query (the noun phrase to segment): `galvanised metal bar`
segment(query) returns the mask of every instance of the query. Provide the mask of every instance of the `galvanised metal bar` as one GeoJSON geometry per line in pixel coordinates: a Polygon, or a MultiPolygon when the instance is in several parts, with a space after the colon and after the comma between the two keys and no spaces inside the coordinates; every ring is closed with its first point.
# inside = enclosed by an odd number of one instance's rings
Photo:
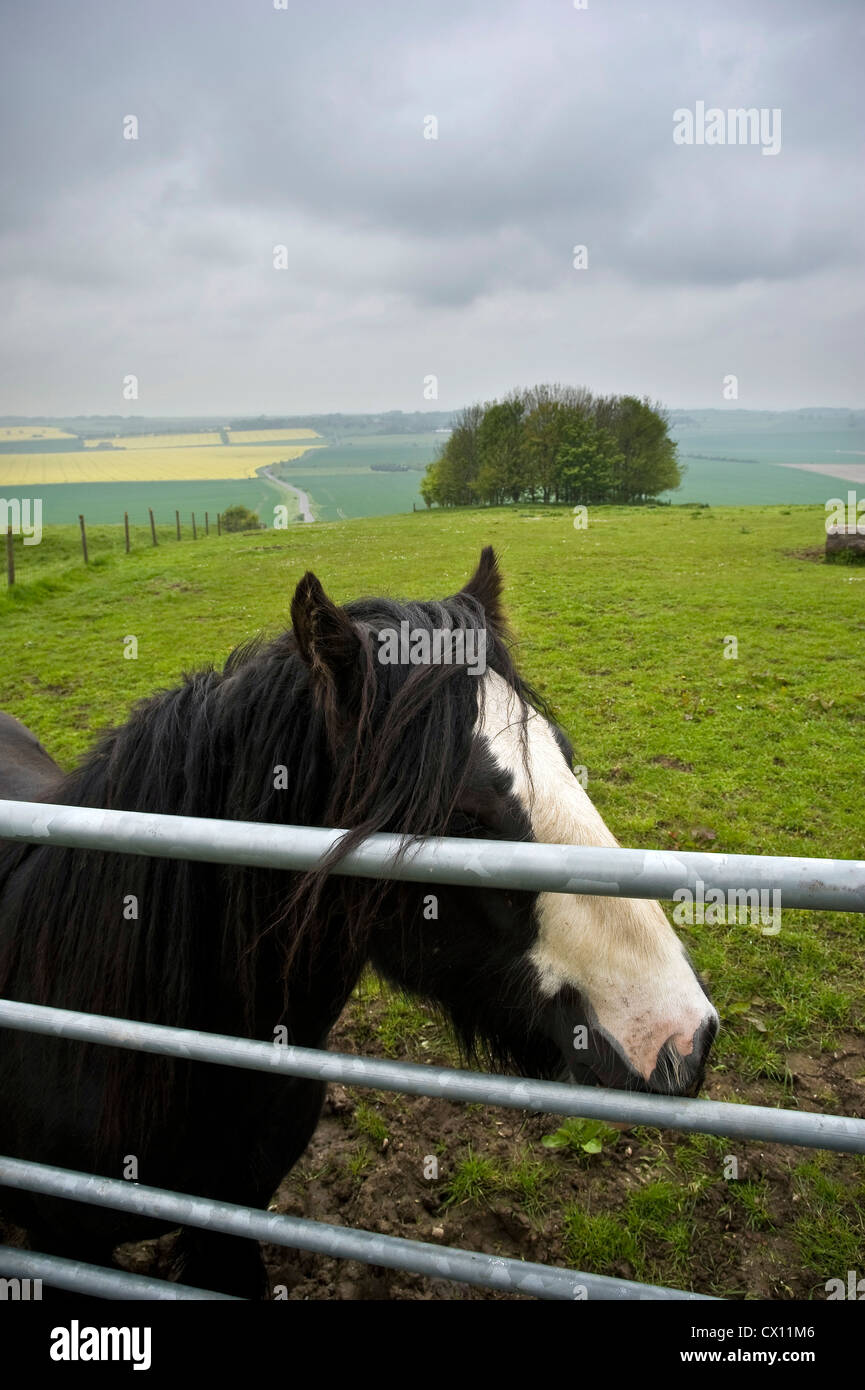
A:
{"type": "Polygon", "coordinates": [[[865,1119],[694,1099],[672,1097],[486,1074],[412,1063],[395,1062],[154,1025],[0,999],[0,1026],[181,1058],[390,1091],[552,1113],[720,1135],[745,1140],[758,1140],[865,1154],[865,1119]]]}
{"type": "Polygon", "coordinates": [[[200,1301],[204,1300],[241,1301],[232,1296],[112,1269],[89,1265],[79,1261],[6,1246],[0,1246],[0,1277],[39,1280],[47,1285],[85,1295],[114,1300],[200,1301]]]}
{"type": "Polygon", "coordinates": [[[707,1296],[446,1247],[258,1210],[194,1196],[178,1194],[120,1180],[89,1175],[3,1156],[0,1160],[0,1184],[161,1219],[176,1225],[190,1225],[328,1256],[347,1259],[549,1300],[668,1300],[707,1301],[707,1296]]]}
{"type": "MultiPolygon", "coordinates": [[[[403,857],[396,857],[406,843],[401,835],[374,834],[340,863],[334,873],[364,877],[594,895],[669,899],[678,888],[696,889],[699,880],[707,891],[780,889],[783,907],[865,912],[865,861],[711,854],[433,837],[411,842],[403,857]]],[[[0,800],[0,838],[170,858],[302,870],[315,868],[346,832],[312,827],[289,826],[0,800]]]]}

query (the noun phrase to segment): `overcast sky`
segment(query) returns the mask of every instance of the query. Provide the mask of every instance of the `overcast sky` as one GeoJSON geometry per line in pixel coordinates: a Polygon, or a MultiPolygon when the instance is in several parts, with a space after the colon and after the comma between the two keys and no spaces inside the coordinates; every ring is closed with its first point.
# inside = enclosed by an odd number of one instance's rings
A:
{"type": "Polygon", "coordinates": [[[0,295],[0,413],[222,414],[447,409],[545,379],[650,395],[673,407],[724,406],[723,378],[737,375],[740,408],[863,405],[863,0],[650,0],[591,0],[580,10],[569,0],[351,0],[347,3],[246,0],[4,0],[0,29],[0,295]],[[673,112],[696,104],[781,110],[781,149],[773,156],[757,145],[675,145],[673,112]],[[122,399],[126,374],[139,377],[139,400],[122,399]],[[125,116],[137,117],[138,140],[123,139],[125,116]],[[573,268],[575,245],[588,247],[588,268],[573,268]],[[287,248],[287,269],[274,269],[275,246],[287,248]],[[423,397],[428,376],[438,378],[438,400],[423,397]]]}

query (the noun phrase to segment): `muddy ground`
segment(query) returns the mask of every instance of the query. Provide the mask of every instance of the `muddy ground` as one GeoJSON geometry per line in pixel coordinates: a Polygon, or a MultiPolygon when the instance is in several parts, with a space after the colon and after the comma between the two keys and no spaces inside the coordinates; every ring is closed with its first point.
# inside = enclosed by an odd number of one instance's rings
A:
{"type": "MultiPolygon", "coordinates": [[[[824,1282],[837,1271],[808,1269],[792,1236],[809,1183],[796,1179],[796,1166],[815,1160],[814,1150],[716,1140],[705,1154],[678,1134],[647,1129],[619,1131],[598,1155],[544,1148],[542,1140],[557,1131],[559,1121],[548,1116],[331,1086],[321,1124],[302,1163],[280,1188],[277,1209],[301,1216],[546,1264],[573,1266],[566,1214],[575,1203],[591,1214],[622,1212],[633,1190],[663,1183],[684,1194],[684,1215],[692,1231],[686,1260],[671,1259],[664,1234],[650,1230],[642,1243],[645,1253],[637,1264],[624,1253],[594,1265],[592,1272],[750,1299],[825,1297],[824,1282]],[[469,1153],[491,1159],[504,1174],[523,1163],[543,1165],[540,1192],[492,1188],[473,1199],[449,1201],[454,1170],[469,1153]],[[740,1184],[765,1194],[766,1224],[732,1197],[723,1173],[730,1155],[737,1160],[740,1184]],[[388,1133],[378,1142],[368,1135],[370,1109],[380,1116],[388,1133]],[[438,1156],[439,1180],[425,1178],[425,1160],[438,1156]],[[361,1167],[356,1156],[365,1149],[370,1159],[361,1167]]],[[[270,1248],[265,1254],[272,1285],[284,1284],[289,1299],[495,1299],[520,1297],[407,1274],[270,1248]]],[[[709,1076],[706,1097],[860,1116],[865,1112],[865,1039],[849,1034],[833,1052],[821,1055],[789,1054],[790,1078],[785,1090],[771,1083],[736,1086],[725,1076],[709,1076]]],[[[370,1018],[385,1007],[381,999],[351,1004],[332,1040],[333,1050],[379,1052],[370,1018]]],[[[453,1053],[434,1023],[426,1040],[417,1038],[399,1054],[408,1060],[454,1063],[453,1053]]],[[[858,1203],[862,1160],[832,1155],[825,1170],[858,1203]]]]}

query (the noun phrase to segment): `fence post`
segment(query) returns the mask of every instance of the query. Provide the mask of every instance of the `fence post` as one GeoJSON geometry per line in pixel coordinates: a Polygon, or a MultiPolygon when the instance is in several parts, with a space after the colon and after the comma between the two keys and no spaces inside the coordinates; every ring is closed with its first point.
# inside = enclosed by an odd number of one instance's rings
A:
{"type": "Polygon", "coordinates": [[[180,541],[181,539],[181,528],[180,515],[179,510],[176,510],[176,530],[177,540],[180,541]]]}
{"type": "Polygon", "coordinates": [[[6,536],[7,572],[7,583],[10,588],[15,584],[15,572],[13,542],[13,531],[11,526],[8,526],[6,536]]]}
{"type": "Polygon", "coordinates": [[[221,514],[217,512],[217,532],[218,536],[221,536],[221,514]]]}
{"type": "Polygon", "coordinates": [[[209,514],[206,510],[205,515],[205,532],[206,536],[209,536],[209,514]]]}
{"type": "Polygon", "coordinates": [[[85,522],[84,516],[79,513],[79,520],[81,536],[83,555],[85,565],[88,564],[88,553],[86,533],[85,522]]]}
{"type": "Polygon", "coordinates": [[[130,553],[130,544],[129,525],[128,512],[124,512],[125,543],[125,549],[127,554],[130,553]]]}
{"type": "Polygon", "coordinates": [[[152,543],[154,547],[158,545],[153,512],[149,507],[149,516],[152,539],[152,543]]]}
{"type": "Polygon", "coordinates": [[[193,539],[197,541],[197,530],[196,525],[195,516],[194,512],[191,513],[192,525],[193,539]]]}

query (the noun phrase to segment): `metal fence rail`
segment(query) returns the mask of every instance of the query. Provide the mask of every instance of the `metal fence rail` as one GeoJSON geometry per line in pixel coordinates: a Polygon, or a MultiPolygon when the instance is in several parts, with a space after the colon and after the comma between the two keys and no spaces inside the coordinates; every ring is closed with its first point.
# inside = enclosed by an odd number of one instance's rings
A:
{"type": "MultiPolygon", "coordinates": [[[[337,874],[428,883],[442,883],[537,891],[668,899],[680,888],[730,891],[779,888],[783,907],[865,912],[865,862],[812,858],[730,855],[494,841],[464,838],[434,838],[408,843],[400,835],[380,834],[371,836],[334,869],[337,874]]],[[[336,830],[0,800],[0,838],[169,858],[299,870],[315,868],[346,832],[336,830]]]]}
{"type": "Polygon", "coordinates": [[[865,1119],[713,1101],[673,1097],[495,1075],[420,1064],[389,1061],[143,1023],[0,999],[0,1028],[29,1031],[186,1059],[384,1090],[471,1103],[484,1103],[541,1112],[726,1136],[742,1140],[759,1140],[865,1154],[865,1119]]]}
{"type": "Polygon", "coordinates": [[[77,1173],[55,1167],[0,1157],[0,1184],[161,1219],[177,1225],[190,1225],[279,1245],[449,1280],[552,1300],[595,1298],[621,1300],[668,1299],[705,1301],[706,1296],[573,1271],[354,1229],[162,1190],[126,1181],[77,1173]]]}
{"type": "MultiPolygon", "coordinates": [[[[385,1061],[215,1035],[10,1001],[0,1001],[0,1026],[170,1056],[416,1094],[735,1137],[865,1153],[865,1119],[606,1090],[385,1061]]],[[[397,835],[374,835],[344,859],[334,873],[418,882],[664,899],[682,888],[744,892],[780,889],[784,907],[865,912],[865,862],[783,857],[740,856],[454,839],[405,840],[397,835]]],[[[9,1158],[0,1158],[0,1183],[324,1254],[544,1298],[699,1299],[703,1296],[309,1221],[9,1158]]],[[[316,868],[344,831],[59,806],[0,800],[0,838],[168,858],[300,870],[316,868]]],[[[211,1298],[223,1296],[28,1252],[0,1248],[0,1273],[41,1278],[58,1286],[115,1298],[211,1298]]]]}
{"type": "MultiPolygon", "coordinates": [[[[97,1267],[73,1260],[8,1246],[0,1246],[0,1277],[8,1279],[38,1281],[78,1294],[115,1300],[182,1301],[240,1301],[233,1296],[118,1270],[97,1267]]],[[[20,1290],[11,1293],[11,1298],[17,1301],[37,1301],[29,1288],[22,1300],[20,1290]]],[[[10,1299],[10,1291],[6,1290],[6,1302],[10,1299]]]]}

